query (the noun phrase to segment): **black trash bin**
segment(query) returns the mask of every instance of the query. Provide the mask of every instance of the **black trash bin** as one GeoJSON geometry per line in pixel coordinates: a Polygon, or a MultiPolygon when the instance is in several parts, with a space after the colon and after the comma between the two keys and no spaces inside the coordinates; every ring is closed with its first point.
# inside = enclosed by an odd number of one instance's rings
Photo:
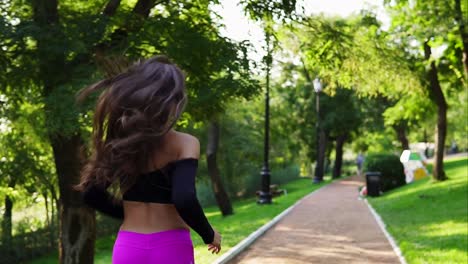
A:
{"type": "Polygon", "coordinates": [[[380,189],[381,191],[380,184],[381,172],[367,172],[365,173],[366,179],[367,192],[368,196],[376,197],[380,195],[380,189]]]}

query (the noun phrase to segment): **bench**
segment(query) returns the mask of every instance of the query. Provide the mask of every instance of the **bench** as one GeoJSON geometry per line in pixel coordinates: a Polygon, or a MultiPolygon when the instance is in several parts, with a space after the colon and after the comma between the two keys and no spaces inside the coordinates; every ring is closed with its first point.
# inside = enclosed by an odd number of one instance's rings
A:
{"type": "MultiPolygon", "coordinates": [[[[272,195],[272,197],[275,197],[283,195],[287,195],[287,190],[285,189],[279,189],[279,186],[277,184],[273,184],[271,185],[270,186],[270,191],[272,195]]],[[[260,190],[258,191],[256,191],[256,196],[259,197],[261,192],[260,190]]]]}

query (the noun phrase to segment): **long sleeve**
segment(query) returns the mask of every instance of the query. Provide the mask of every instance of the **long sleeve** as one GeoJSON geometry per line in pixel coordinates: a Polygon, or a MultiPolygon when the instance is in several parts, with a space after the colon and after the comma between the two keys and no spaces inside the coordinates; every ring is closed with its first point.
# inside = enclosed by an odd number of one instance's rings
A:
{"type": "Polygon", "coordinates": [[[172,201],[176,209],[182,218],[193,230],[197,232],[206,244],[212,243],[214,239],[214,231],[209,223],[197,198],[195,186],[195,178],[198,165],[198,160],[193,158],[189,158],[178,161],[172,172],[172,201]]]}
{"type": "Polygon", "coordinates": [[[113,196],[106,191],[108,186],[102,187],[94,185],[90,185],[83,191],[82,196],[84,201],[88,206],[93,208],[107,215],[117,219],[124,219],[124,211],[122,201],[114,202],[113,196]]]}

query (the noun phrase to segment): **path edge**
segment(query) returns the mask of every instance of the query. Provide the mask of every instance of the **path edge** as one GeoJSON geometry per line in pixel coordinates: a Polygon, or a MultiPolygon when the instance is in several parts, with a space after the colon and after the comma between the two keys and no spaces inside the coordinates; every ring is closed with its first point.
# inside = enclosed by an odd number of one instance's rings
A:
{"type": "Polygon", "coordinates": [[[397,244],[396,244],[395,240],[388,231],[387,232],[386,226],[381,217],[376,211],[370,203],[369,203],[367,199],[364,199],[365,202],[376,221],[389,242],[393,249],[393,250],[398,257],[399,259],[401,264],[407,264],[407,263],[403,255],[401,250],[397,244]]]}
{"type": "Polygon", "coordinates": [[[221,256],[215,260],[212,264],[225,264],[241,253],[267,231],[270,229],[288,214],[295,207],[305,199],[312,195],[321,190],[330,184],[326,184],[306,195],[297,201],[292,205],[286,209],[281,213],[275,217],[269,222],[265,224],[234,246],[221,256]]]}

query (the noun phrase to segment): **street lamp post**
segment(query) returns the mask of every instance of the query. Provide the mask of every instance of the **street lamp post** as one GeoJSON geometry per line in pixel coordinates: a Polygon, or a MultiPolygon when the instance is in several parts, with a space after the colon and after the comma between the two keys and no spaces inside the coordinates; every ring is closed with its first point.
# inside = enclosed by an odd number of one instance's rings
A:
{"type": "Polygon", "coordinates": [[[320,139],[319,141],[321,129],[320,128],[320,100],[319,95],[322,89],[322,85],[319,79],[317,77],[313,82],[313,86],[316,93],[316,112],[317,116],[316,125],[316,160],[315,173],[313,181],[313,183],[319,183],[323,181],[323,170],[321,169],[322,165],[320,163],[319,165],[320,159],[320,139]]]}
{"type": "Polygon", "coordinates": [[[271,62],[270,37],[269,33],[267,31],[266,38],[267,53],[266,64],[266,80],[265,103],[265,120],[264,143],[264,163],[261,172],[262,181],[262,185],[261,190],[259,194],[258,204],[272,204],[272,195],[270,191],[270,181],[269,158],[269,98],[269,88],[270,74],[271,62]]]}

